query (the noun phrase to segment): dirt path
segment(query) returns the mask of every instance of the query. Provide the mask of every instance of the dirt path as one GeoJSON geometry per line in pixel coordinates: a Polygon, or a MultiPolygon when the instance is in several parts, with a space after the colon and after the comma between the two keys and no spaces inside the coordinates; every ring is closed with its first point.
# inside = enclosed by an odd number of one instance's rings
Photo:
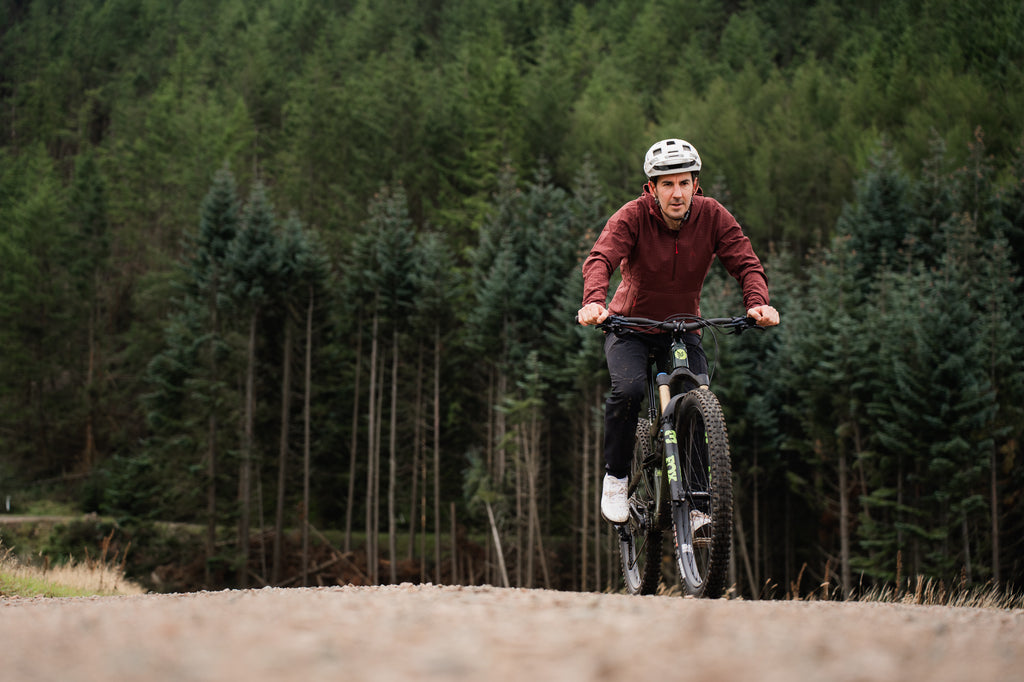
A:
{"type": "Polygon", "coordinates": [[[635,682],[686,678],[702,680],[833,680],[1020,680],[1024,675],[1024,611],[822,602],[742,602],[510,589],[406,586],[275,589],[170,595],[71,599],[0,599],[0,633],[3,679],[14,682],[59,679],[72,681],[311,680],[618,680],[635,682]]]}

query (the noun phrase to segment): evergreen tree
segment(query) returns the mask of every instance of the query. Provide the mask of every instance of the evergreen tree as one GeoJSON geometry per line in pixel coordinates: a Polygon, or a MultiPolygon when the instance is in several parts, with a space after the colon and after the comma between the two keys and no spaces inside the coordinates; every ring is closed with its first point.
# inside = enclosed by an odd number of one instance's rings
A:
{"type": "MultiPolygon", "coordinates": [[[[324,296],[324,287],[327,275],[327,264],[316,240],[305,229],[297,215],[293,211],[284,222],[280,236],[280,268],[276,285],[278,315],[283,327],[284,337],[281,360],[280,420],[274,533],[270,584],[279,584],[282,578],[285,513],[288,487],[288,460],[292,445],[291,431],[293,382],[292,375],[296,330],[300,322],[305,329],[306,363],[312,363],[312,328],[316,301],[324,296]]],[[[308,519],[309,473],[309,430],[312,370],[305,366],[303,374],[303,420],[304,424],[303,461],[303,498],[304,520],[308,519]]],[[[308,555],[308,539],[304,524],[304,556],[308,555]]]]}
{"type": "Polygon", "coordinates": [[[899,254],[913,219],[909,196],[911,189],[907,178],[900,168],[896,157],[891,149],[884,148],[871,159],[871,167],[856,183],[854,201],[844,207],[836,226],[839,234],[850,236],[849,249],[853,257],[853,264],[860,270],[859,279],[868,283],[875,272],[900,261],[899,254]]]}
{"type": "MultiPolygon", "coordinates": [[[[437,582],[441,581],[441,489],[442,395],[441,390],[445,347],[452,339],[452,324],[455,310],[464,299],[463,285],[455,268],[450,247],[441,234],[434,232],[423,232],[419,237],[414,253],[413,287],[417,293],[415,307],[416,327],[424,338],[429,338],[432,352],[431,366],[432,388],[429,403],[432,407],[430,423],[432,461],[430,465],[433,529],[435,539],[434,562],[437,582]]],[[[427,516],[427,482],[424,476],[422,517],[424,521],[423,534],[427,531],[425,524],[427,516]]],[[[424,460],[423,472],[429,468],[424,460]]],[[[411,513],[410,518],[415,521],[416,515],[411,513]]]]}
{"type": "Polygon", "coordinates": [[[398,185],[385,187],[371,201],[368,219],[364,222],[362,235],[357,240],[358,250],[367,260],[356,263],[351,275],[365,280],[358,288],[365,292],[372,314],[368,419],[368,443],[366,499],[366,521],[368,573],[371,581],[378,582],[378,546],[381,471],[380,463],[383,435],[383,389],[385,385],[380,345],[384,332],[390,332],[390,420],[388,434],[389,465],[386,483],[388,487],[387,503],[392,580],[396,579],[396,560],[398,448],[398,395],[401,331],[407,324],[413,297],[413,282],[410,276],[413,240],[412,227],[404,189],[398,185]]]}
{"type": "Polygon", "coordinates": [[[216,173],[209,191],[200,206],[198,228],[186,237],[186,248],[176,271],[177,294],[170,319],[165,323],[163,348],[150,362],[146,373],[149,390],[144,399],[152,435],[130,469],[148,477],[153,470],[177,481],[180,487],[174,495],[154,494],[149,507],[142,505],[129,475],[111,474],[121,481],[107,503],[126,514],[181,517],[185,506],[188,518],[205,521],[206,585],[214,585],[214,572],[218,567],[215,530],[222,519],[218,504],[226,477],[221,465],[225,453],[238,450],[233,434],[238,412],[226,397],[232,367],[238,363],[227,338],[234,325],[230,295],[228,252],[239,231],[240,211],[234,176],[224,167],[216,173]],[[198,490],[205,491],[204,503],[199,502],[198,490]],[[203,473],[197,481],[193,471],[203,473]]]}
{"type": "Polygon", "coordinates": [[[257,392],[258,334],[261,320],[266,316],[275,300],[281,269],[281,253],[279,240],[274,228],[275,216],[262,184],[257,183],[252,189],[242,217],[242,228],[230,245],[227,256],[232,302],[247,319],[247,343],[243,400],[244,412],[240,450],[238,500],[238,548],[237,583],[244,587],[248,582],[248,571],[253,473],[259,478],[262,446],[256,440],[255,428],[257,392]]]}
{"type": "Polygon", "coordinates": [[[850,237],[839,237],[813,270],[807,289],[808,299],[787,314],[784,335],[787,358],[783,379],[795,401],[786,408],[803,430],[804,436],[792,442],[804,456],[809,478],[800,481],[799,494],[815,501],[823,518],[835,519],[829,530],[838,538],[838,547],[831,543],[825,550],[827,560],[839,565],[842,590],[847,597],[852,591],[852,547],[855,487],[851,469],[867,453],[869,428],[866,410],[879,372],[872,362],[874,337],[869,331],[877,321],[862,316],[865,298],[855,264],[858,252],[853,251],[850,237]]]}
{"type": "Polygon", "coordinates": [[[109,338],[108,330],[102,327],[103,299],[109,259],[109,223],[106,204],[105,185],[92,153],[78,156],[75,179],[71,189],[69,211],[76,220],[80,259],[75,265],[79,293],[88,304],[86,351],[87,356],[84,387],[86,419],[83,459],[83,465],[87,470],[91,468],[97,456],[96,437],[96,425],[99,415],[99,399],[103,392],[101,385],[104,381],[105,357],[99,339],[109,338]]]}
{"type": "Polygon", "coordinates": [[[207,561],[206,578],[209,585],[213,577],[210,573],[216,552],[216,529],[218,521],[217,490],[220,473],[218,467],[219,456],[226,445],[223,434],[230,433],[229,424],[230,414],[225,414],[225,382],[221,372],[225,358],[230,350],[224,339],[225,322],[222,318],[222,309],[228,308],[227,280],[229,276],[228,252],[239,231],[240,209],[234,177],[226,167],[216,173],[211,187],[200,208],[200,222],[187,271],[190,297],[189,301],[196,305],[205,322],[204,348],[206,380],[203,394],[207,413],[206,472],[206,553],[207,561]]]}
{"type": "Polygon", "coordinates": [[[40,145],[19,156],[0,155],[0,301],[0,345],[6,357],[0,368],[0,400],[3,404],[2,429],[6,460],[14,477],[59,476],[80,467],[85,421],[78,391],[81,384],[83,349],[74,342],[82,337],[75,332],[87,323],[75,294],[76,279],[72,276],[79,255],[68,250],[73,240],[68,228],[67,197],[52,161],[40,145]]]}

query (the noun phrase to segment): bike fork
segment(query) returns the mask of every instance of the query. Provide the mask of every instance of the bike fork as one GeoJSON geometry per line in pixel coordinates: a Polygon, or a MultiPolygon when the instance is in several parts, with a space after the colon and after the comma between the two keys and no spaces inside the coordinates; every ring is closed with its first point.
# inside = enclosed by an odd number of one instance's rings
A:
{"type": "Polygon", "coordinates": [[[661,414],[659,422],[660,436],[665,448],[665,471],[670,493],[669,499],[674,502],[679,502],[685,500],[685,492],[681,477],[681,465],[677,435],[674,429],[674,415],[677,402],[681,399],[683,394],[671,395],[669,385],[669,377],[664,373],[659,373],[656,379],[659,400],[661,407],[661,414]]]}

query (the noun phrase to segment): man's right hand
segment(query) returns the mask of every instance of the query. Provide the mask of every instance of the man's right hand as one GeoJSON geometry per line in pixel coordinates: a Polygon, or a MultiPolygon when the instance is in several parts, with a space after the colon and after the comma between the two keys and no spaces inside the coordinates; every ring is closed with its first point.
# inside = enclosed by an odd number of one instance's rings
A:
{"type": "Polygon", "coordinates": [[[585,326],[597,324],[605,321],[610,313],[602,304],[594,302],[584,306],[577,312],[577,319],[578,323],[585,326]]]}

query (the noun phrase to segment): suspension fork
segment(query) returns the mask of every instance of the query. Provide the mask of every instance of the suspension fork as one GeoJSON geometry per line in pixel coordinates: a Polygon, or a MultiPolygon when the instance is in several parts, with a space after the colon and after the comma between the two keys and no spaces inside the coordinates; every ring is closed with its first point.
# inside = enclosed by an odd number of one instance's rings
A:
{"type": "Polygon", "coordinates": [[[678,401],[683,397],[685,391],[673,395],[671,386],[675,383],[678,387],[678,381],[681,376],[694,380],[698,385],[701,383],[689,368],[689,357],[685,343],[681,337],[675,337],[672,342],[670,359],[672,367],[671,376],[663,372],[657,375],[656,382],[661,411],[660,421],[661,435],[665,449],[665,469],[671,500],[675,502],[685,501],[686,490],[681,476],[682,464],[679,451],[678,436],[675,430],[674,417],[678,401]]]}
{"type": "Polygon", "coordinates": [[[681,501],[685,499],[685,489],[681,475],[681,465],[677,434],[674,428],[674,415],[677,404],[684,394],[671,395],[669,384],[672,379],[664,373],[659,373],[656,378],[659,400],[662,409],[659,422],[660,430],[660,437],[665,447],[665,472],[670,494],[670,499],[674,501],[681,501]]]}

